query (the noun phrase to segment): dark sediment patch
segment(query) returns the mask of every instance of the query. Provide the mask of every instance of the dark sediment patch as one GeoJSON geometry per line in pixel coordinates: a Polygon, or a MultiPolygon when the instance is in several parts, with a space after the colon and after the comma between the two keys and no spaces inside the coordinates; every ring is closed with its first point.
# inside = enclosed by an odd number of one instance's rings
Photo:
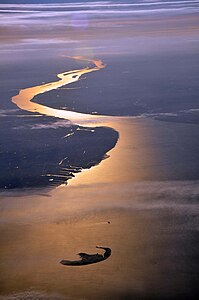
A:
{"type": "Polygon", "coordinates": [[[27,113],[27,117],[22,117],[21,112],[17,116],[12,114],[4,117],[0,129],[0,133],[3,138],[0,145],[0,163],[1,167],[0,182],[0,189],[28,188],[47,187],[53,187],[65,183],[83,169],[89,168],[97,164],[106,157],[106,153],[115,146],[118,138],[118,134],[115,130],[105,127],[89,128],[85,130],[85,128],[70,124],[67,120],[61,120],[56,118],[43,116],[37,117],[31,117],[31,114],[27,113]]]}
{"type": "Polygon", "coordinates": [[[95,247],[101,249],[105,250],[104,254],[96,254],[78,253],[81,259],[79,260],[72,261],[70,260],[62,260],[59,262],[63,265],[72,266],[79,266],[91,264],[97,263],[107,259],[111,254],[111,249],[107,247],[101,247],[97,246],[95,247]]]}

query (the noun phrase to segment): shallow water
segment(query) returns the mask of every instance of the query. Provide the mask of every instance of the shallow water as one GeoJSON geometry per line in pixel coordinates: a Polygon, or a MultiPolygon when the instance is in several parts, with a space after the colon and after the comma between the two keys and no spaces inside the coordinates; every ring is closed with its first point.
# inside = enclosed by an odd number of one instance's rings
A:
{"type": "Polygon", "coordinates": [[[1,181],[6,177],[8,182],[13,179],[15,189],[6,190],[4,184],[0,196],[0,234],[1,238],[0,261],[0,299],[198,299],[198,207],[199,183],[198,100],[198,1],[191,1],[142,2],[109,2],[109,9],[106,2],[94,3],[69,4],[65,1],[50,6],[44,0],[42,5],[8,5],[7,1],[1,1],[0,23],[2,42],[0,47],[1,81],[1,104],[0,117],[3,124],[0,129],[1,139],[1,181]],[[21,90],[26,91],[31,87],[43,87],[46,92],[35,96],[36,108],[49,107],[50,112],[55,112],[65,118],[72,116],[74,123],[40,114],[34,110],[34,104],[29,103],[34,112],[20,110],[11,100],[21,90]],[[76,269],[59,264],[62,259],[76,259],[79,252],[95,253],[95,245],[111,247],[113,253],[105,262],[76,269]],[[93,69],[93,57],[102,59],[106,67],[83,75],[78,82],[74,77],[74,82],[47,92],[47,84],[57,81],[56,75],[67,71],[93,69]],[[49,165],[54,170],[64,162],[66,168],[81,171],[68,181],[68,186],[54,187],[65,181],[61,172],[62,181],[39,189],[40,174],[48,174],[49,165]],[[30,175],[35,184],[28,188],[19,188],[15,178],[27,179],[26,173],[30,175]],[[85,56],[89,61],[73,60],[67,56],[85,56]],[[110,157],[103,160],[105,152],[110,157]],[[82,120],[75,117],[84,115],[82,120]]]}

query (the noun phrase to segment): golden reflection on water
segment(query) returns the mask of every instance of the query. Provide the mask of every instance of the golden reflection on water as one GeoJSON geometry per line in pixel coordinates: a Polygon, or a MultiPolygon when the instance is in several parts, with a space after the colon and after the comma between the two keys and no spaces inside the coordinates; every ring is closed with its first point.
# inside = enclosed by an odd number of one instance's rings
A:
{"type": "Polygon", "coordinates": [[[20,90],[19,94],[18,94],[12,98],[12,102],[16,104],[20,109],[35,113],[36,112],[41,114],[69,120],[74,123],[80,125],[89,126],[93,126],[94,122],[96,127],[98,122],[101,123],[107,117],[103,116],[98,116],[80,113],[55,109],[39,104],[32,102],[33,98],[38,95],[56,89],[74,82],[78,81],[81,76],[88,73],[100,70],[106,66],[99,60],[90,60],[79,56],[74,58],[88,61],[93,63],[97,67],[90,68],[86,68],[78,70],[74,70],[61,73],[56,75],[60,80],[53,82],[20,90]]]}
{"type": "Polygon", "coordinates": [[[158,259],[161,261],[161,255],[165,244],[150,238],[158,234],[159,229],[149,213],[144,210],[134,212],[127,209],[135,200],[135,189],[131,187],[132,181],[152,178],[154,169],[150,167],[155,159],[154,147],[151,147],[151,141],[150,128],[154,128],[147,119],[142,125],[142,120],[125,117],[114,117],[90,115],[55,109],[38,104],[30,101],[37,95],[49,91],[78,80],[80,76],[89,72],[100,70],[104,65],[98,60],[94,68],[78,70],[58,74],[59,81],[21,90],[12,100],[21,109],[46,115],[66,119],[83,126],[104,126],[111,127],[119,132],[119,139],[116,147],[109,152],[110,158],[104,160],[98,165],[89,170],[84,170],[71,180],[68,187],[55,189],[50,192],[48,200],[42,196],[30,195],[16,199],[4,199],[4,210],[1,217],[3,224],[1,231],[4,246],[1,250],[0,263],[3,275],[0,279],[4,285],[3,293],[10,293],[10,291],[25,291],[30,289],[49,293],[56,292],[65,298],[72,296],[76,299],[117,299],[116,295],[122,295],[120,299],[126,298],[125,292],[143,292],[155,284],[161,284],[167,276],[162,270],[162,265],[157,267],[150,263],[158,259]],[[94,254],[96,245],[103,246],[110,246],[114,254],[105,262],[87,267],[81,272],[76,268],[69,267],[65,268],[58,262],[63,259],[76,259],[76,253],[83,251],[94,254]],[[156,254],[144,251],[148,247],[153,247],[156,242],[158,250],[156,254]]]}
{"type": "Polygon", "coordinates": [[[148,163],[153,160],[153,154],[150,150],[150,147],[147,148],[148,153],[143,145],[143,137],[146,138],[146,128],[141,130],[138,123],[133,124],[133,118],[129,117],[113,117],[98,115],[92,115],[56,109],[32,102],[35,96],[58,88],[65,85],[78,81],[82,75],[90,72],[97,71],[105,67],[105,66],[101,60],[93,60],[85,58],[81,56],[76,56],[72,58],[94,63],[95,67],[69,71],[63,73],[57,74],[58,81],[45,84],[20,90],[19,94],[13,97],[12,98],[12,102],[16,104],[20,109],[36,113],[35,112],[45,115],[66,119],[78,125],[89,127],[94,127],[101,126],[114,128],[119,134],[119,139],[116,147],[109,152],[111,159],[104,160],[98,165],[92,168],[92,172],[89,170],[84,170],[69,181],[70,186],[109,182],[114,183],[129,182],[133,180],[141,180],[151,178],[151,169],[146,167],[148,163]],[[140,142],[140,148],[138,152],[135,148],[135,145],[139,145],[140,142]],[[141,168],[143,164],[146,168],[141,168]]]}
{"type": "Polygon", "coordinates": [[[155,160],[154,153],[154,149],[151,148],[149,144],[147,149],[147,139],[149,128],[140,125],[138,119],[134,122],[133,118],[119,118],[117,117],[105,125],[113,128],[119,132],[119,139],[115,148],[112,149],[108,154],[110,158],[103,160],[99,165],[92,167],[92,171],[86,169],[76,175],[76,177],[69,181],[69,186],[84,185],[102,183],[117,183],[117,184],[139,180],[151,179],[154,175],[151,165],[155,160]]]}
{"type": "MultiPolygon", "coordinates": [[[[140,251],[136,251],[135,241],[140,239],[146,247],[150,234],[149,225],[144,229],[145,223],[141,223],[138,228],[136,223],[139,218],[135,215],[133,219],[131,214],[108,211],[96,216],[95,214],[86,216],[77,222],[74,220],[58,220],[55,222],[22,225],[18,224],[9,224],[1,230],[3,240],[5,245],[1,251],[0,258],[5,257],[0,260],[2,275],[0,278],[4,283],[3,292],[8,295],[11,291],[25,291],[29,290],[44,291],[48,293],[58,293],[66,299],[95,299],[115,299],[115,297],[109,296],[109,293],[117,293],[132,288],[139,289],[139,281],[144,281],[144,275],[149,278],[150,270],[148,266],[143,274],[143,256],[145,264],[149,266],[150,256],[143,255],[142,246],[138,247],[140,251]],[[63,267],[59,262],[61,259],[66,258],[76,259],[76,253],[83,251],[90,253],[94,253],[96,243],[100,245],[110,245],[115,253],[104,263],[96,264],[82,269],[70,267],[63,267]],[[131,238],[127,239],[125,235],[127,230],[131,238]],[[111,218],[111,226],[108,225],[106,221],[111,218]]],[[[157,275],[152,272],[154,278],[157,275]]]]}

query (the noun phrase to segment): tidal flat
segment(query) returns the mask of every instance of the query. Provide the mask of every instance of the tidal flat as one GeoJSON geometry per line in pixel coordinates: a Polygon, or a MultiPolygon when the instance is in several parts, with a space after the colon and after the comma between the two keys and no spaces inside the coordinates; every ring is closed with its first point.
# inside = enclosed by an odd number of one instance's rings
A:
{"type": "Polygon", "coordinates": [[[0,116],[0,247],[0,300],[55,299],[106,299],[181,300],[198,298],[199,275],[198,236],[199,163],[198,51],[199,47],[198,17],[199,1],[99,1],[31,1],[27,4],[20,1],[2,1],[0,5],[0,31],[1,37],[0,54],[1,77],[0,86],[1,99],[0,116]],[[93,264],[75,267],[61,264],[62,260],[76,261],[79,253],[104,253],[95,246],[108,247],[113,251],[106,260],[93,264]]]}

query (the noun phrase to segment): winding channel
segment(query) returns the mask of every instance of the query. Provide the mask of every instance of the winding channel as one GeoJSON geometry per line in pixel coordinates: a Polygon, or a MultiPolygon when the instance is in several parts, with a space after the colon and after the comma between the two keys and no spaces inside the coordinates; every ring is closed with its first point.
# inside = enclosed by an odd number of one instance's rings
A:
{"type": "Polygon", "coordinates": [[[101,60],[92,60],[79,56],[75,56],[74,59],[84,60],[88,62],[91,62],[96,66],[92,68],[87,67],[83,69],[64,72],[56,75],[60,79],[57,81],[40,85],[23,89],[20,90],[18,94],[12,97],[12,102],[17,105],[20,109],[31,112],[38,113],[45,115],[59,118],[66,119],[78,125],[93,126],[92,123],[100,122],[104,122],[107,118],[106,116],[94,115],[79,113],[66,110],[62,110],[56,109],[33,102],[34,97],[40,94],[51,91],[74,82],[78,81],[82,75],[92,72],[97,71],[105,67],[101,60]]]}
{"type": "Polygon", "coordinates": [[[96,127],[100,126],[113,128],[115,130],[119,133],[119,138],[117,142],[117,146],[113,148],[107,153],[110,157],[110,159],[101,160],[100,164],[94,166],[90,169],[82,169],[81,172],[75,174],[75,177],[68,181],[68,186],[90,185],[99,184],[110,183],[118,185],[122,183],[146,179],[150,179],[155,176],[154,170],[151,166],[156,160],[156,155],[150,141],[148,140],[148,136],[150,136],[151,120],[145,120],[144,124],[143,121],[129,116],[120,117],[116,116],[92,115],[64,110],[56,109],[33,102],[35,96],[58,88],[71,83],[78,81],[82,75],[103,69],[105,66],[101,60],[94,60],[85,58],[81,56],[77,56],[72,58],[85,61],[94,64],[94,67],[90,68],[89,67],[78,70],[72,70],[56,75],[60,79],[57,81],[19,90],[18,94],[12,98],[12,102],[17,105],[20,109],[31,112],[64,119],[74,124],[87,127],[96,127]],[[134,146],[137,145],[138,149],[134,146]]]}
{"type": "MultiPolygon", "coordinates": [[[[119,132],[121,130],[118,128],[118,120],[124,117],[116,117],[100,115],[95,115],[87,114],[65,110],[56,109],[43,105],[34,102],[34,98],[38,95],[47,92],[51,91],[74,82],[78,81],[82,75],[92,72],[97,71],[105,67],[104,63],[100,60],[88,59],[81,56],[76,56],[71,58],[88,62],[94,64],[94,67],[88,67],[78,70],[73,70],[57,74],[58,81],[48,83],[23,89],[20,90],[18,94],[12,97],[12,102],[18,107],[22,110],[58,118],[65,119],[70,122],[77,125],[88,127],[95,127],[100,126],[113,128],[119,132]]],[[[69,183],[73,182],[79,184],[79,178],[84,185],[82,177],[79,172],[69,183]]],[[[103,167],[105,161],[103,161],[98,165],[91,169],[99,168],[102,164],[103,167]]],[[[85,180],[85,171],[88,169],[82,169],[82,174],[85,180]]],[[[100,179],[101,175],[101,171],[99,176],[99,178],[97,174],[96,182],[100,179]]],[[[96,177],[94,175],[93,179],[96,177]]],[[[108,152],[112,151],[112,149],[108,152]]]]}

